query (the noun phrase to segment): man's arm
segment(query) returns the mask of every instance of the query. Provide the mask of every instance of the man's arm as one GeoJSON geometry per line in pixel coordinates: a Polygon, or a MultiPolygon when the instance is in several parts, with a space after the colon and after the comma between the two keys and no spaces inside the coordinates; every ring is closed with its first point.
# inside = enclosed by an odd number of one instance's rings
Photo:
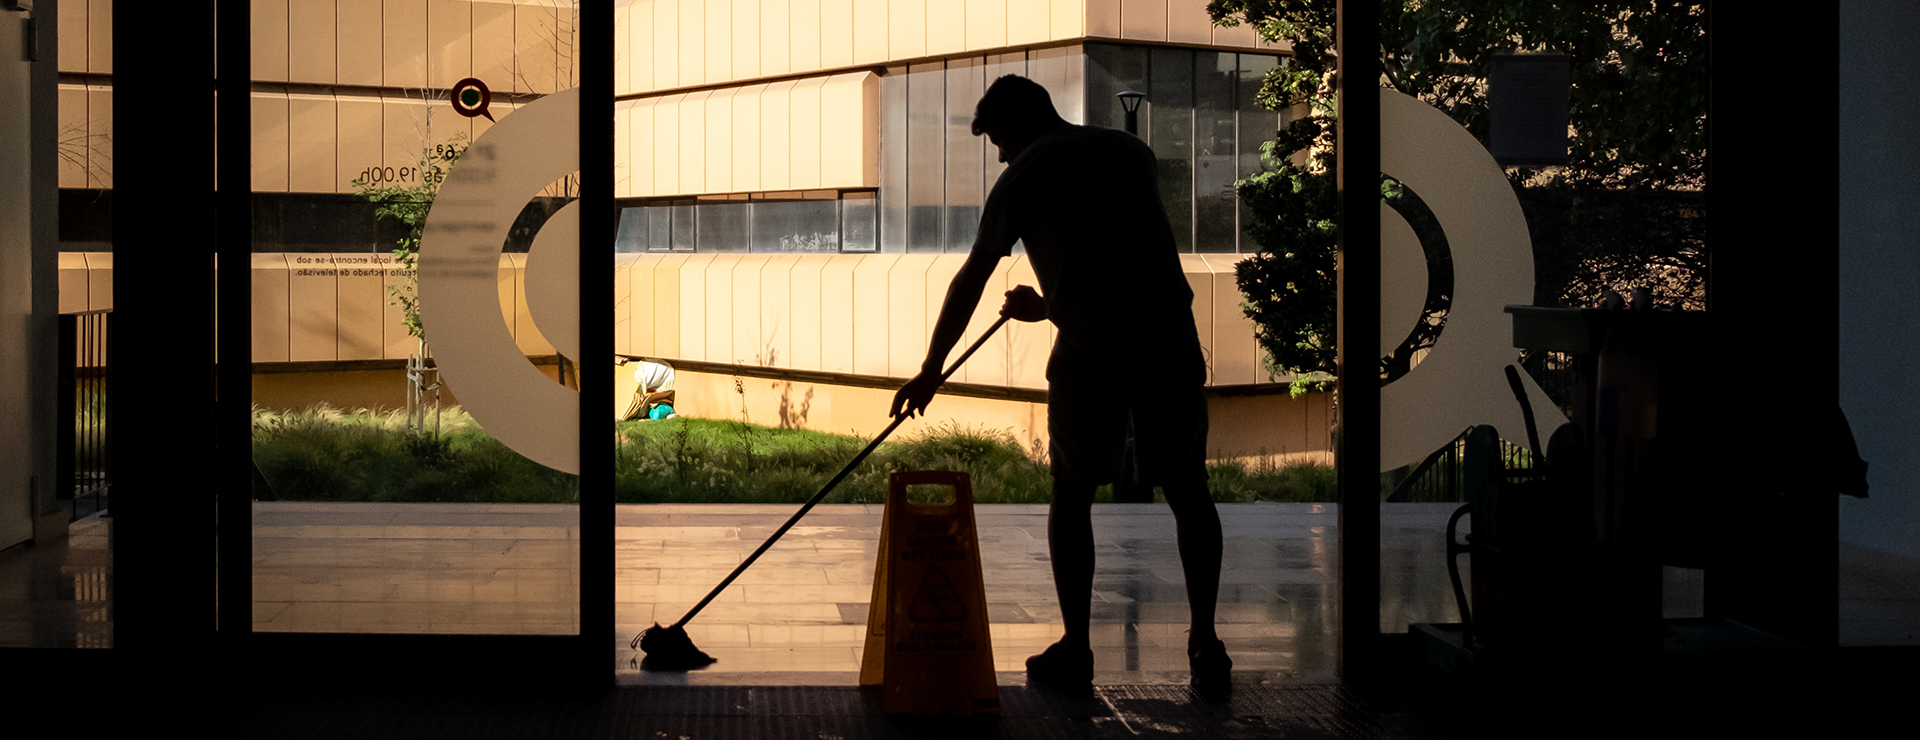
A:
{"type": "Polygon", "coordinates": [[[1000,257],[986,250],[975,248],[951,282],[929,342],[927,354],[918,375],[896,393],[890,416],[913,415],[923,411],[939,386],[947,357],[964,333],[1000,257]]]}

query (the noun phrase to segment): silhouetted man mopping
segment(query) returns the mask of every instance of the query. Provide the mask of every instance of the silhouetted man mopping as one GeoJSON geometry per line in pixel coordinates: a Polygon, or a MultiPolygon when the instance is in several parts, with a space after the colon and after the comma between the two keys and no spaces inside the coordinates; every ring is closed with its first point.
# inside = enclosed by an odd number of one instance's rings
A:
{"type": "Polygon", "coordinates": [[[1205,365],[1191,307],[1193,295],[1181,269],[1169,221],[1158,194],[1154,154],[1140,139],[1120,131],[1069,124],[1057,114],[1045,89],[1027,78],[1010,75],[995,80],[977,105],[971,131],[988,136],[1008,166],[990,192],[972,251],[949,287],[921,371],[895,397],[891,415],[922,413],[936,391],[947,355],[962,336],[995,266],[1021,240],[1041,286],[1040,294],[1024,286],[1008,292],[1001,314],[1020,321],[1052,320],[1059,332],[1047,366],[1051,468],[1054,484],[1047,528],[1053,572],[1065,629],[1063,639],[1027,661],[1029,675],[1038,682],[1076,691],[1090,690],[1092,675],[1089,624],[1095,557],[1090,514],[1096,487],[1120,477],[1129,421],[1133,425],[1140,481],[1161,486],[1175,517],[1191,617],[1188,653],[1194,686],[1212,697],[1228,691],[1231,662],[1213,627],[1223,549],[1220,519],[1207,490],[1204,458],[1206,436],[1205,365]],[[1128,364],[1149,354],[1162,364],[1163,381],[1149,397],[1130,379],[1128,364]]]}

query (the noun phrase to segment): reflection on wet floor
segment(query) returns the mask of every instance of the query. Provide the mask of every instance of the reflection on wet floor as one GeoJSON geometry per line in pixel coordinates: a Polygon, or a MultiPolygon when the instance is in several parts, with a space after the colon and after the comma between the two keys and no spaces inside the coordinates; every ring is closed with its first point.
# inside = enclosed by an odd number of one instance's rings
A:
{"type": "Polygon", "coordinates": [[[0,553],[0,647],[103,648],[112,647],[112,563],[107,520],[96,514],[71,523],[66,537],[55,541],[16,546],[0,553]]]}
{"type": "MultiPolygon", "coordinates": [[[[573,507],[547,505],[258,502],[254,514],[254,628],[259,631],[496,634],[570,634],[577,631],[577,513],[573,507]]],[[[776,505],[654,505],[617,508],[614,667],[628,683],[851,683],[860,663],[881,515],[878,505],[826,505],[816,509],[689,625],[690,637],[721,662],[690,676],[642,674],[631,664],[630,638],[651,623],[675,621],[793,512],[793,507],[776,505]]],[[[1226,540],[1218,622],[1238,669],[1308,679],[1332,677],[1336,587],[1335,506],[1321,504],[1223,505],[1226,540]]],[[[1187,607],[1171,513],[1162,505],[1108,505],[1095,508],[1098,565],[1093,612],[1098,681],[1185,682],[1187,607]]],[[[1044,505],[992,505],[976,509],[996,666],[1007,680],[1018,680],[1026,659],[1061,635],[1046,546],[1044,505]]],[[[1408,621],[1454,621],[1440,532],[1453,504],[1389,505],[1383,520],[1385,629],[1401,631],[1408,621]]]]}
{"type": "MultiPolygon", "coordinates": [[[[645,674],[631,665],[626,640],[654,621],[673,622],[791,514],[784,507],[738,506],[623,507],[620,513],[617,667],[624,683],[721,683],[777,679],[753,674],[817,674],[803,681],[851,683],[861,662],[882,507],[847,505],[817,509],[688,626],[690,637],[721,662],[692,676],[645,674]]],[[[1218,621],[1220,631],[1241,670],[1302,675],[1331,674],[1334,592],[1333,508],[1323,505],[1254,504],[1222,507],[1227,536],[1218,621]]],[[[1171,513],[1162,505],[1097,506],[1094,526],[1098,560],[1092,613],[1097,682],[1186,681],[1187,604],[1171,513]]],[[[994,660],[1004,681],[1018,681],[1026,660],[1062,635],[1045,540],[1046,507],[1036,505],[995,505],[976,509],[994,660]]]]}
{"type": "MultiPolygon", "coordinates": [[[[575,630],[575,511],[565,506],[524,505],[259,503],[255,515],[255,628],[264,631],[513,633],[567,634],[575,630]]],[[[722,660],[705,671],[685,677],[641,674],[632,663],[631,636],[657,620],[669,624],[707,592],[791,514],[791,507],[772,505],[620,506],[617,513],[615,666],[626,682],[741,682],[767,672],[786,682],[847,683],[859,669],[881,516],[879,505],[819,506],[688,626],[695,643],[722,660]]],[[[1316,504],[1224,505],[1225,557],[1217,622],[1239,669],[1305,678],[1332,676],[1336,572],[1335,508],[1316,504]]],[[[1092,615],[1100,681],[1185,681],[1187,607],[1171,513],[1162,505],[1099,506],[1094,520],[1098,562],[1092,615]]],[[[1045,506],[999,505],[976,510],[996,667],[1017,679],[1026,659],[1061,635],[1045,540],[1045,506]]],[[[1452,505],[1397,505],[1384,518],[1388,629],[1401,630],[1408,621],[1453,620],[1439,533],[1452,505]]]]}

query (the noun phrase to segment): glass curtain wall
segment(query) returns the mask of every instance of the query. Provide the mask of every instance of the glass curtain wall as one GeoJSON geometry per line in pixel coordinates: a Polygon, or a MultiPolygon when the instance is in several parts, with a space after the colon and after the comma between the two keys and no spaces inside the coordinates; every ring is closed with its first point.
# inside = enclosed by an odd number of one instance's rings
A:
{"type": "Polygon", "coordinates": [[[1278,64],[1277,56],[1110,44],[1088,44],[1085,48],[1085,96],[1088,124],[1124,129],[1124,110],[1115,95],[1125,90],[1146,93],[1139,112],[1138,135],[1150,144],[1159,162],[1160,189],[1180,250],[1188,252],[1252,252],[1259,248],[1244,236],[1244,220],[1234,184],[1264,170],[1259,148],[1290,120],[1286,114],[1260,108],[1255,97],[1263,75],[1278,64]]]}
{"type": "Polygon", "coordinates": [[[1005,168],[988,139],[972,135],[971,124],[975,105],[993,80],[1010,73],[1029,77],[1047,89],[1059,114],[1071,123],[1085,123],[1084,84],[1085,56],[1078,46],[947,60],[888,69],[881,79],[881,179],[879,191],[879,252],[965,253],[972,245],[987,192],[1005,168]]]}
{"type": "MultiPolygon", "coordinates": [[[[252,519],[254,630],[268,633],[578,634],[578,479],[523,456],[494,436],[466,404],[503,391],[442,375],[437,356],[461,340],[416,311],[420,276],[409,259],[446,174],[472,162],[466,152],[506,162],[516,151],[480,149],[494,123],[455,112],[446,90],[462,78],[479,77],[493,92],[490,115],[504,123],[573,83],[571,51],[575,16],[570,6],[433,3],[357,17],[342,3],[337,22],[389,39],[384,64],[343,35],[323,69],[309,64],[307,45],[289,52],[287,33],[299,33],[299,10],[290,21],[284,6],[277,17],[254,6],[253,131],[219,132],[253,139],[254,231],[251,265],[253,460],[257,473],[252,519]],[[428,27],[472,38],[472,55],[431,55],[426,47],[428,27]],[[549,35],[546,43],[516,45],[488,31],[503,22],[549,35]],[[324,93],[288,94],[288,84],[324,85],[324,93]],[[505,57],[512,65],[481,69],[476,59],[505,57]]],[[[548,217],[572,201],[578,183],[563,177],[523,204],[509,204],[495,224],[505,235],[495,269],[477,279],[497,290],[498,301],[484,309],[512,339],[507,360],[539,383],[564,385],[571,375],[527,300],[529,256],[578,244],[573,233],[540,234],[548,217]]],[[[628,239],[650,238],[657,224],[623,219],[628,239]]]]}
{"type": "Polygon", "coordinates": [[[618,252],[706,252],[805,253],[874,252],[877,246],[876,195],[873,190],[824,190],[777,193],[760,193],[636,202],[623,206],[616,241],[618,252]]]}

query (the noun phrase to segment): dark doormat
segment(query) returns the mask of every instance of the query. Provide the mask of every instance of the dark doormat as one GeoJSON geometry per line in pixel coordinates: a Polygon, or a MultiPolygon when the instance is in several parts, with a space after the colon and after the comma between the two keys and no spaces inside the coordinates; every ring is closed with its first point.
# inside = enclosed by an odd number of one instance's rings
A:
{"type": "Polygon", "coordinates": [[[1438,724],[1417,716],[1379,712],[1337,685],[1241,686],[1227,703],[1207,704],[1185,686],[1099,686],[1092,697],[1078,697],[1025,687],[1001,687],[1002,715],[967,718],[887,716],[878,711],[877,697],[856,687],[653,687],[612,690],[596,697],[410,697],[337,694],[261,698],[229,721],[226,736],[342,739],[483,738],[617,738],[637,740],[721,740],[747,738],[838,740],[949,738],[1444,738],[1438,724]]]}

